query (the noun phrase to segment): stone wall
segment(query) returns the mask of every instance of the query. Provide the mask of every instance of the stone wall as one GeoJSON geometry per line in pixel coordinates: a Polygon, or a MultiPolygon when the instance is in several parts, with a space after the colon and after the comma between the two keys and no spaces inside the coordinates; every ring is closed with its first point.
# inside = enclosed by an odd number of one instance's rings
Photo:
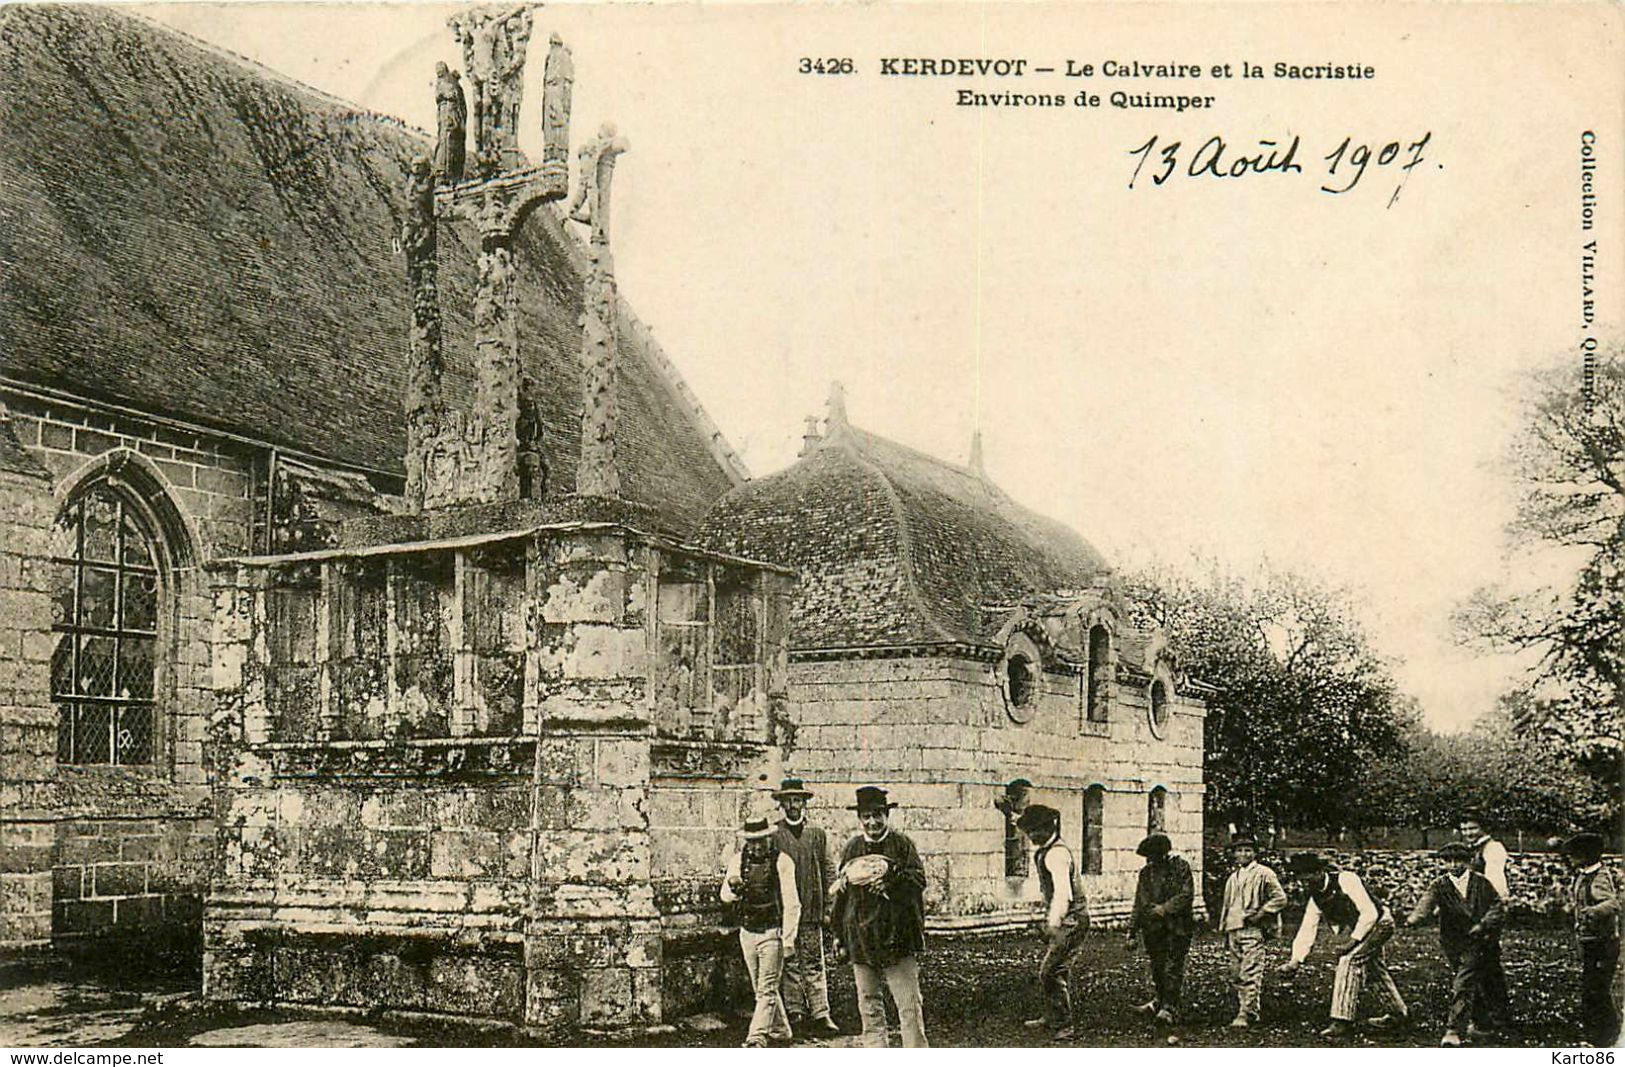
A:
{"type": "MultiPolygon", "coordinates": [[[[1146,687],[1123,680],[1112,686],[1105,721],[1092,721],[1084,711],[1084,678],[1074,673],[1044,672],[1033,705],[1012,716],[994,664],[965,657],[922,656],[914,658],[825,660],[801,658],[791,665],[792,697],[797,722],[786,765],[817,784],[825,804],[847,796],[857,784],[884,783],[901,805],[895,823],[915,840],[926,863],[928,921],[939,927],[983,927],[1030,918],[1039,896],[1036,874],[1006,875],[1006,819],[993,804],[1007,782],[1024,777],[1035,785],[1031,799],[1062,811],[1064,839],[1083,857],[1085,799],[1092,787],[1100,790],[1100,873],[1084,877],[1094,912],[1106,922],[1126,918],[1140,861],[1133,850],[1147,830],[1150,793],[1159,786],[1166,790],[1165,827],[1179,851],[1199,866],[1202,798],[1201,735],[1204,706],[1199,700],[1175,695],[1165,724],[1152,726],[1146,687]]],[[[828,813],[831,835],[842,841],[856,831],[848,812],[828,813]]]]}

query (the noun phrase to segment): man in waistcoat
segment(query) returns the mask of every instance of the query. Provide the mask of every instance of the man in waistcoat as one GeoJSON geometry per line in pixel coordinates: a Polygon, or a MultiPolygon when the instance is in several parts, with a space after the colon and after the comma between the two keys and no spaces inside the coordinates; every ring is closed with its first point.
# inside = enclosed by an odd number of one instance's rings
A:
{"type": "Polygon", "coordinates": [[[1172,853],[1170,839],[1163,833],[1152,833],[1143,839],[1135,851],[1146,860],[1139,874],[1128,934],[1132,943],[1137,933],[1143,940],[1150,963],[1155,997],[1137,1009],[1141,1014],[1153,1016],[1164,1025],[1176,1024],[1180,1012],[1186,960],[1193,935],[1194,874],[1188,862],[1172,853]]]}
{"type": "MultiPolygon", "coordinates": [[[[1472,850],[1471,869],[1486,879],[1499,896],[1504,908],[1510,900],[1507,870],[1509,855],[1503,844],[1492,837],[1483,814],[1465,811],[1458,818],[1458,832],[1462,841],[1472,850]]],[[[1485,1031],[1507,1030],[1512,1024],[1506,976],[1502,962],[1498,927],[1485,947],[1482,993],[1469,1028],[1469,1036],[1478,1036],[1485,1031]]]]}
{"type": "Polygon", "coordinates": [[[1613,1047],[1620,1037],[1621,1017],[1614,1000],[1614,979],[1621,947],[1621,887],[1615,872],[1603,864],[1603,838],[1596,833],[1580,833],[1565,842],[1564,853],[1575,874],[1569,890],[1569,908],[1578,943],[1581,963],[1581,1013],[1585,1041],[1596,1048],[1613,1047]]]}
{"type": "Polygon", "coordinates": [[[868,786],[858,788],[855,803],[847,809],[856,812],[862,830],[843,848],[838,873],[831,889],[831,917],[844,954],[851,962],[862,1024],[862,1042],[869,1047],[887,1046],[887,1024],[883,988],[889,990],[897,1009],[903,1047],[927,1047],[919,979],[919,955],[923,948],[925,870],[915,846],[909,838],[890,826],[890,813],[896,806],[882,787],[868,786]]]}
{"type": "Polygon", "coordinates": [[[1218,927],[1225,939],[1231,963],[1230,976],[1238,1001],[1238,1011],[1229,1026],[1245,1029],[1259,1020],[1262,984],[1266,965],[1264,944],[1277,917],[1288,901],[1275,871],[1258,861],[1256,840],[1249,834],[1237,833],[1230,842],[1233,869],[1224,886],[1218,927]]]}
{"type": "Polygon", "coordinates": [[[1503,917],[1502,899],[1485,877],[1472,869],[1473,849],[1463,842],[1449,842],[1435,853],[1446,871],[1431,884],[1406,920],[1406,926],[1419,926],[1435,913],[1439,916],[1440,944],[1454,972],[1451,985],[1451,1000],[1441,1047],[1459,1047],[1473,1018],[1477,1003],[1483,996],[1483,985],[1491,946],[1498,944],[1497,937],[1503,917]]]}
{"type": "Polygon", "coordinates": [[[837,1036],[842,1030],[831,1018],[827,986],[822,923],[828,900],[828,891],[834,877],[834,866],[824,830],[806,822],[806,809],[813,794],[800,778],[788,777],[772,795],[784,814],[776,825],[775,840],[780,853],[793,859],[797,890],[803,910],[812,920],[801,924],[794,953],[786,958],[781,989],[792,1028],[805,1036],[837,1036]]]}
{"type": "Polygon", "coordinates": [[[1086,899],[1076,860],[1061,839],[1060,812],[1043,804],[1029,805],[1018,818],[1017,827],[1035,846],[1034,858],[1045,908],[1044,929],[1047,947],[1039,969],[1039,983],[1044,1006],[1044,1017],[1027,1021],[1028,1027],[1048,1026],[1055,1040],[1067,1040],[1074,1036],[1069,978],[1090,922],[1086,899]]]}
{"type": "Polygon", "coordinates": [[[1370,1020],[1376,1026],[1407,1023],[1409,1011],[1383,959],[1383,948],[1395,932],[1395,919],[1385,903],[1373,900],[1360,877],[1355,872],[1333,869],[1315,852],[1299,852],[1288,861],[1292,872],[1309,893],[1303,916],[1289,959],[1278,970],[1285,975],[1296,972],[1313,948],[1322,919],[1347,938],[1339,947],[1332,992],[1329,1024],[1319,1035],[1336,1039],[1350,1034],[1367,976],[1374,977],[1392,1005],[1392,1013],[1370,1020]]]}
{"type": "Polygon", "coordinates": [[[766,1048],[770,1041],[789,1042],[793,1036],[779,988],[785,954],[794,952],[801,913],[793,861],[776,847],[775,834],[765,813],[748,818],[741,830],[739,848],[731,855],[720,893],[722,901],[731,905],[739,924],[739,940],[756,1000],[744,1048],[766,1048]]]}

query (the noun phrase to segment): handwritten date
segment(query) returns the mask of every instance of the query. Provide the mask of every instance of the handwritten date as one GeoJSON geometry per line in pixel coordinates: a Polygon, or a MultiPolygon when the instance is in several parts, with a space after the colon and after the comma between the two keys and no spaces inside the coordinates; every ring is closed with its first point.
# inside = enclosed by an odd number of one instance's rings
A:
{"type": "MultiPolygon", "coordinates": [[[[1163,142],[1156,135],[1126,154],[1137,158],[1128,185],[1132,190],[1145,172],[1154,186],[1160,186],[1179,174],[1192,178],[1236,179],[1267,173],[1292,174],[1306,171],[1298,159],[1302,137],[1294,135],[1288,143],[1260,138],[1255,149],[1236,151],[1219,135],[1212,136],[1190,153],[1181,141],[1163,142]]],[[[1412,171],[1425,161],[1425,151],[1431,140],[1431,131],[1411,142],[1394,141],[1378,144],[1356,143],[1348,136],[1321,160],[1327,165],[1321,191],[1335,196],[1349,193],[1359,185],[1369,169],[1390,169],[1400,175],[1388,206],[1395,201],[1412,171]]]]}

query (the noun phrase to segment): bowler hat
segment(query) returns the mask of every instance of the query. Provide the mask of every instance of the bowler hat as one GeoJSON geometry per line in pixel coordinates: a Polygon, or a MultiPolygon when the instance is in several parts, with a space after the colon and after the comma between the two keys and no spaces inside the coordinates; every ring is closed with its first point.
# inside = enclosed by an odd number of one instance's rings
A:
{"type": "Polygon", "coordinates": [[[811,798],[814,794],[810,790],[806,789],[803,779],[796,777],[787,777],[782,780],[781,785],[777,790],[772,791],[771,796],[776,800],[791,797],[811,798]]]}
{"type": "Polygon", "coordinates": [[[1464,843],[1457,841],[1452,841],[1446,843],[1436,850],[1434,854],[1435,858],[1446,861],[1459,860],[1470,860],[1474,854],[1474,850],[1464,843]]]}
{"type": "Polygon", "coordinates": [[[1257,844],[1256,840],[1252,834],[1245,832],[1238,832],[1232,836],[1228,847],[1235,847],[1242,846],[1257,849],[1257,844]]]}
{"type": "Polygon", "coordinates": [[[1581,832],[1570,837],[1562,845],[1563,853],[1587,865],[1601,859],[1604,851],[1604,840],[1601,835],[1593,832],[1581,832]]]}
{"type": "Polygon", "coordinates": [[[1140,842],[1136,849],[1136,853],[1143,857],[1159,859],[1168,855],[1171,851],[1171,842],[1167,835],[1160,833],[1151,833],[1140,842]]]}
{"type": "Polygon", "coordinates": [[[1314,852],[1305,851],[1293,854],[1288,860],[1289,868],[1294,874],[1303,875],[1316,874],[1326,869],[1327,863],[1320,855],[1314,852]]]}
{"type": "Polygon", "coordinates": [[[1017,829],[1024,833],[1030,834],[1059,825],[1060,813],[1052,807],[1040,804],[1034,804],[1023,810],[1016,822],[1017,829]]]}
{"type": "Polygon", "coordinates": [[[863,786],[856,789],[856,802],[852,805],[847,806],[847,810],[860,812],[874,810],[890,810],[896,808],[897,804],[888,800],[887,789],[875,786],[863,786]]]}

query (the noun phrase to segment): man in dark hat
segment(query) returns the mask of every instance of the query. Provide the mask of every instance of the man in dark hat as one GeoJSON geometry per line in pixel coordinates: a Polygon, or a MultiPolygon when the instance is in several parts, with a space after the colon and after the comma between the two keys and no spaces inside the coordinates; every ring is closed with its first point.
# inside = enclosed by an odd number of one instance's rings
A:
{"type": "MultiPolygon", "coordinates": [[[[798,895],[805,914],[821,919],[825,912],[829,887],[834,877],[834,865],[823,829],[807,824],[806,809],[812,794],[801,778],[787,777],[771,795],[784,813],[776,825],[775,840],[781,854],[789,856],[794,863],[798,895]]],[[[801,923],[795,952],[785,960],[782,991],[792,1027],[799,1033],[815,1036],[833,1036],[842,1033],[830,1014],[821,920],[801,923]]]]}
{"type": "Polygon", "coordinates": [[[1039,983],[1044,1002],[1044,1017],[1028,1021],[1029,1026],[1048,1026],[1057,1041],[1073,1037],[1069,976],[1089,925],[1087,902],[1076,861],[1062,840],[1060,811],[1046,805],[1032,804],[1021,813],[1016,826],[1035,845],[1035,857],[1045,909],[1044,930],[1048,946],[1039,968],[1039,983]]]}
{"type": "Polygon", "coordinates": [[[832,887],[831,916],[842,950],[852,963],[865,1046],[886,1047],[887,1025],[882,984],[890,993],[898,1011],[903,1047],[927,1047],[919,979],[918,955],[923,948],[925,870],[913,842],[889,825],[890,811],[895,808],[884,788],[868,786],[858,788],[855,803],[847,808],[857,813],[861,829],[843,848],[838,873],[832,887]]]}
{"type": "Polygon", "coordinates": [[[1219,928],[1226,941],[1231,963],[1231,979],[1238,1001],[1238,1009],[1230,1027],[1245,1028],[1258,1021],[1264,971],[1266,966],[1264,945],[1277,916],[1286,905],[1287,899],[1278,877],[1270,867],[1257,862],[1257,843],[1249,833],[1236,833],[1229,844],[1233,869],[1225,884],[1219,918],[1219,928]]]}
{"type": "Polygon", "coordinates": [[[784,957],[794,951],[802,909],[797,893],[793,861],[778,851],[767,810],[752,811],[740,831],[738,850],[730,857],[719,897],[732,906],[739,925],[739,939],[756,1001],[745,1045],[749,1048],[766,1047],[770,1041],[788,1042],[794,1036],[785,1011],[780,989],[784,957]]]}
{"type": "MultiPolygon", "coordinates": [[[[1463,811],[1458,816],[1458,835],[1471,851],[1470,868],[1486,879],[1499,896],[1504,906],[1510,900],[1508,874],[1509,852],[1491,833],[1486,815],[1477,811],[1463,811]]],[[[1501,957],[1498,929],[1485,945],[1481,967],[1483,971],[1482,995],[1476,1003],[1474,1018],[1468,1030],[1472,1037],[1484,1031],[1505,1030],[1511,1026],[1510,1003],[1505,973],[1501,957]]]]}
{"type": "Polygon", "coordinates": [[[1613,998],[1613,984],[1621,946],[1621,886],[1615,872],[1603,863],[1604,839],[1596,833],[1580,833],[1564,843],[1564,853],[1574,873],[1569,896],[1570,913],[1578,940],[1581,963],[1581,1011],[1585,1040],[1594,1047],[1614,1047],[1620,1034],[1621,1020],[1613,998]]]}
{"type": "Polygon", "coordinates": [[[1445,872],[1432,883],[1406,920],[1406,926],[1419,926],[1435,913],[1439,916],[1441,946],[1454,971],[1445,1033],[1440,1041],[1441,1047],[1459,1047],[1483,995],[1490,946],[1498,944],[1497,937],[1503,918],[1503,901],[1489,881],[1471,867],[1475,850],[1463,842],[1449,842],[1435,853],[1445,872]]]}
{"type": "Polygon", "coordinates": [[[1334,1038],[1349,1035],[1358,1010],[1360,997],[1368,973],[1376,979],[1392,1006],[1392,1013],[1371,1020],[1374,1025],[1398,1025],[1408,1021],[1408,1009],[1383,959],[1383,946],[1394,936],[1395,920],[1386,904],[1373,900],[1356,872],[1335,870],[1316,852],[1299,852],[1289,859],[1290,870],[1309,893],[1298,933],[1294,940],[1289,960],[1278,969],[1286,975],[1295,972],[1312,951],[1323,916],[1338,931],[1346,934],[1347,940],[1339,947],[1332,992],[1330,1023],[1319,1035],[1334,1038]]]}
{"type": "Polygon", "coordinates": [[[1142,938],[1149,958],[1154,992],[1153,999],[1137,1009],[1140,1013],[1153,1016],[1167,1026],[1177,1022],[1181,1004],[1185,965],[1194,929],[1193,911],[1194,879],[1191,867],[1183,858],[1172,854],[1170,839],[1163,833],[1151,833],[1140,842],[1135,852],[1146,860],[1140,871],[1129,929],[1130,941],[1138,934],[1142,938]]]}

